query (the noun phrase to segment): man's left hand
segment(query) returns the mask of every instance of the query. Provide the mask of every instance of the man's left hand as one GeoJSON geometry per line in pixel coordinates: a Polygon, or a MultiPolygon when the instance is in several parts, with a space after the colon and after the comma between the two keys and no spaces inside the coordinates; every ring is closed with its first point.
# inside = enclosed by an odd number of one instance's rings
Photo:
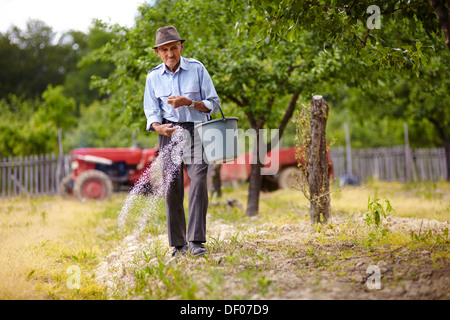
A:
{"type": "Polygon", "coordinates": [[[167,102],[172,105],[173,105],[174,108],[177,108],[182,106],[189,105],[192,101],[192,100],[186,97],[182,96],[171,96],[167,98],[167,102]]]}

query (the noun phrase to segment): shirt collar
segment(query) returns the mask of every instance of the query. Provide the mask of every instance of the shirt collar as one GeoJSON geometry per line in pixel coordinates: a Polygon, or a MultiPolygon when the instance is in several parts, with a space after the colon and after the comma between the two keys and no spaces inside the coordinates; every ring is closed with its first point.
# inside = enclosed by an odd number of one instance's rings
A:
{"type": "MultiPolygon", "coordinates": [[[[185,58],[181,56],[180,59],[180,64],[177,70],[177,72],[180,68],[188,71],[189,67],[188,63],[187,63],[185,58]]],[[[164,72],[170,73],[170,72],[167,68],[167,67],[163,62],[163,67],[161,71],[161,74],[164,74],[164,72]]]]}

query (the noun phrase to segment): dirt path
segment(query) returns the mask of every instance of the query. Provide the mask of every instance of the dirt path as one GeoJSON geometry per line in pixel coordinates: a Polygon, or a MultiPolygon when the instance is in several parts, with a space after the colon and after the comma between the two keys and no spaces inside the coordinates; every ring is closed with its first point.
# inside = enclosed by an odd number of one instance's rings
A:
{"type": "MultiPolygon", "coordinates": [[[[171,258],[169,252],[164,253],[166,264],[175,268],[179,267],[192,276],[193,281],[201,282],[203,276],[212,270],[221,272],[223,279],[216,297],[230,299],[242,297],[250,299],[436,299],[450,299],[450,253],[448,242],[436,243],[425,248],[419,240],[402,246],[383,245],[371,248],[352,240],[352,233],[358,239],[358,220],[362,222],[362,216],[355,216],[351,227],[346,224],[347,219],[335,218],[328,228],[320,232],[312,231],[309,223],[279,226],[267,224],[261,225],[236,226],[219,221],[210,221],[208,225],[209,239],[208,244],[210,255],[205,259],[182,258],[182,263],[171,258]],[[254,278],[254,282],[241,276],[247,272],[254,278]]],[[[111,294],[124,291],[126,287],[133,288],[135,284],[135,270],[148,266],[156,266],[161,258],[157,253],[167,248],[166,234],[145,238],[129,236],[125,238],[121,245],[101,262],[96,272],[97,280],[108,287],[111,294]]],[[[419,219],[401,218],[389,216],[385,224],[392,233],[409,233],[423,236],[431,229],[433,235],[442,234],[449,223],[419,219]]],[[[199,285],[197,298],[211,298],[211,292],[202,292],[203,286],[199,285]]]]}

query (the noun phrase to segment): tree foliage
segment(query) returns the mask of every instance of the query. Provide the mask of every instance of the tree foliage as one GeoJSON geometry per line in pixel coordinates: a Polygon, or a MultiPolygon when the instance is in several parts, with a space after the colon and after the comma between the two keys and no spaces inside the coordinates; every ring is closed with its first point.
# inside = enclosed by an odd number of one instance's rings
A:
{"type": "Polygon", "coordinates": [[[72,48],[76,51],[78,58],[75,69],[68,73],[65,79],[64,84],[65,92],[68,96],[72,96],[76,99],[78,106],[83,105],[87,106],[99,98],[103,98],[106,96],[100,96],[98,90],[90,86],[91,76],[107,77],[114,67],[112,63],[106,63],[99,61],[88,63],[82,63],[81,61],[87,54],[111,41],[114,37],[114,34],[97,27],[94,25],[89,29],[89,33],[86,34],[79,31],[69,31],[66,36],[68,39],[69,43],[73,43],[72,48]]]}
{"type": "MultiPolygon", "coordinates": [[[[448,5],[443,1],[387,1],[383,2],[338,0],[334,1],[318,1],[298,0],[292,1],[250,0],[253,18],[243,25],[242,29],[256,36],[261,44],[266,39],[286,39],[295,43],[301,43],[299,35],[306,31],[314,32],[323,43],[330,43],[342,50],[344,65],[341,74],[335,78],[337,85],[328,86],[330,96],[333,92],[335,101],[343,102],[338,96],[352,96],[345,107],[364,118],[372,116],[376,119],[387,117],[422,123],[426,119],[434,128],[446,150],[448,160],[450,156],[450,140],[448,102],[450,98],[448,94],[449,58],[449,28],[448,5]]],[[[450,161],[446,163],[450,172],[450,161]]]]}
{"type": "Polygon", "coordinates": [[[39,98],[50,83],[52,86],[64,85],[66,94],[75,98],[78,104],[83,104],[87,105],[98,97],[98,92],[89,89],[90,77],[94,74],[106,76],[111,69],[111,65],[98,62],[91,65],[78,65],[80,59],[89,52],[105,44],[113,38],[113,34],[107,33],[103,30],[92,27],[87,35],[79,31],[71,30],[57,38],[55,32],[41,20],[29,20],[25,31],[13,25],[6,33],[0,35],[0,67],[2,71],[0,75],[0,98],[7,99],[11,94],[25,98],[39,98]]]}
{"type": "Polygon", "coordinates": [[[244,28],[253,34],[262,42],[267,36],[273,39],[285,39],[295,42],[304,30],[314,32],[318,38],[325,42],[338,43],[345,53],[353,58],[361,59],[368,65],[375,65],[380,68],[417,68],[422,64],[423,54],[418,46],[411,45],[418,41],[425,40],[402,37],[402,32],[415,33],[418,28],[422,28],[431,37],[438,37],[442,35],[440,24],[433,7],[423,0],[403,1],[392,1],[376,2],[369,0],[350,1],[346,0],[322,1],[296,0],[292,1],[258,0],[249,0],[252,10],[253,18],[246,23],[244,28]]]}
{"type": "MultiPolygon", "coordinates": [[[[301,95],[307,97],[322,86],[321,82],[339,72],[340,64],[339,60],[340,52],[327,44],[325,52],[322,43],[317,42],[314,34],[306,32],[301,34],[301,42],[278,41],[276,44],[269,40],[259,43],[252,37],[247,35],[237,38],[239,22],[251,19],[250,12],[244,2],[235,3],[231,11],[229,1],[221,0],[210,1],[192,0],[189,1],[162,1],[153,6],[147,4],[139,7],[140,15],[136,22],[136,27],[128,29],[117,26],[104,26],[118,34],[117,38],[90,55],[89,59],[114,62],[116,68],[108,78],[96,78],[94,84],[105,94],[112,94],[117,107],[116,112],[125,113],[129,124],[144,129],[145,121],[142,109],[142,98],[146,75],[155,66],[161,62],[151,48],[154,44],[154,35],[157,28],[171,24],[175,25],[183,38],[186,38],[184,56],[198,59],[206,66],[212,78],[223,105],[225,115],[239,115],[241,119],[240,126],[254,128],[258,134],[262,128],[279,129],[281,137],[301,95]],[[197,19],[179,19],[180,16],[193,16],[197,19]]],[[[252,164],[252,172],[250,180],[248,215],[257,214],[261,179],[260,171],[262,163],[252,164]]],[[[257,134],[256,146],[263,143],[257,134]]]]}
{"type": "Polygon", "coordinates": [[[21,155],[28,155],[52,153],[56,153],[58,149],[58,128],[70,128],[74,123],[75,119],[74,115],[75,107],[74,99],[64,96],[62,86],[53,87],[50,85],[43,94],[43,102],[38,99],[32,100],[19,98],[13,95],[9,95],[9,102],[4,99],[0,100],[0,109],[2,116],[2,121],[0,121],[0,154],[4,156],[21,155]]]}
{"type": "MultiPolygon", "coordinates": [[[[25,31],[13,26],[4,34],[0,34],[0,108],[1,112],[0,125],[0,156],[7,156],[41,154],[58,151],[57,128],[62,128],[67,132],[76,130],[77,118],[81,104],[87,105],[100,98],[97,93],[89,88],[90,77],[94,74],[107,75],[111,67],[100,62],[90,65],[82,65],[78,64],[82,56],[109,41],[114,36],[99,29],[91,28],[88,34],[72,30],[64,34],[58,40],[52,29],[43,22],[38,20],[29,20],[25,31]]],[[[78,144],[73,141],[72,148],[78,144]]]]}
{"type": "Polygon", "coordinates": [[[57,85],[64,83],[65,75],[75,67],[76,61],[76,56],[69,44],[54,43],[56,35],[49,26],[39,20],[30,20],[25,30],[14,27],[4,34],[0,34],[0,69],[2,70],[0,78],[0,98],[8,99],[8,95],[12,94],[26,98],[38,98],[46,89],[48,84],[57,85]]]}
{"type": "Polygon", "coordinates": [[[184,56],[198,59],[206,65],[220,96],[225,115],[239,117],[239,128],[278,128],[285,141],[296,134],[289,117],[300,101],[308,105],[312,94],[322,94],[330,106],[329,137],[343,141],[342,122],[351,122],[352,141],[355,147],[374,147],[402,141],[402,121],[410,124],[411,145],[424,146],[432,144],[445,147],[450,160],[448,96],[450,59],[447,40],[445,11],[449,9],[445,1],[386,1],[382,2],[338,0],[329,1],[217,0],[159,0],[139,6],[135,27],[127,28],[98,21],[87,33],[71,30],[57,39],[55,33],[42,21],[30,21],[24,31],[14,26],[0,37],[0,130],[1,140],[0,152],[1,156],[50,152],[56,145],[56,128],[61,124],[70,134],[65,137],[65,147],[90,146],[129,146],[133,132],[139,132],[136,137],[145,146],[153,146],[155,139],[144,132],[145,122],[142,105],[145,78],[149,70],[161,62],[152,49],[156,28],[173,23],[186,40],[184,56]],[[67,123],[55,106],[59,104],[73,112],[72,96],[75,102],[74,122],[67,123]],[[380,10],[380,16],[368,8],[376,4],[380,10]],[[103,98],[108,102],[102,103],[93,102],[103,98]]]}

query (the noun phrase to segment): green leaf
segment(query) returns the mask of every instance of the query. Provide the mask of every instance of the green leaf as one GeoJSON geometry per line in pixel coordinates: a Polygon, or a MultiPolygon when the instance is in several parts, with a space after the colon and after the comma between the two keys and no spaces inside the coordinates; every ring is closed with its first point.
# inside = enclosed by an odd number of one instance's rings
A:
{"type": "Polygon", "coordinates": [[[31,279],[31,277],[35,272],[36,270],[33,269],[27,276],[27,279],[31,279]]]}
{"type": "Polygon", "coordinates": [[[386,212],[388,212],[395,211],[391,205],[390,201],[387,199],[385,199],[386,207],[386,212]]]}
{"type": "Polygon", "coordinates": [[[423,45],[423,43],[417,41],[416,44],[416,48],[419,52],[420,50],[420,49],[423,45]]]}

